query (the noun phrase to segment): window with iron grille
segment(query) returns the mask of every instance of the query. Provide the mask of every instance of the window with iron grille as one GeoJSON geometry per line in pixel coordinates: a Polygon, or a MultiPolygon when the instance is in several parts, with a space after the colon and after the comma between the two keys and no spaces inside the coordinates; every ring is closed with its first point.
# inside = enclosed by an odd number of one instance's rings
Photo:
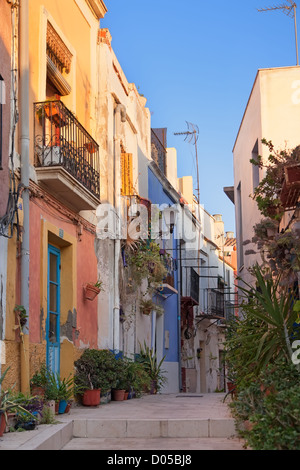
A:
{"type": "Polygon", "coordinates": [[[191,267],[190,276],[190,295],[198,304],[199,300],[199,276],[196,271],[192,268],[191,267]]]}

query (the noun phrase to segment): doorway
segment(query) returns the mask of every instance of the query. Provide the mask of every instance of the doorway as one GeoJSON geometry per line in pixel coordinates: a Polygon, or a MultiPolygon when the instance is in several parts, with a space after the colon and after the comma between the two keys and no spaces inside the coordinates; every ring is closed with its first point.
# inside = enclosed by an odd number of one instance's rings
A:
{"type": "Polygon", "coordinates": [[[61,253],[59,249],[51,245],[48,245],[48,261],[47,302],[46,338],[47,350],[46,363],[48,370],[58,375],[60,371],[60,301],[61,295],[60,288],[61,253]]]}

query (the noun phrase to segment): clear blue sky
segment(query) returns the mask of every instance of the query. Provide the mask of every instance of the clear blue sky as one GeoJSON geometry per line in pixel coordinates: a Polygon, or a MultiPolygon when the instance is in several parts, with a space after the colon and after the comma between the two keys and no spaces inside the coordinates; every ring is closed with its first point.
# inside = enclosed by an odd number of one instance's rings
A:
{"type": "MultiPolygon", "coordinates": [[[[108,11],[100,26],[109,29],[112,35],[112,46],[129,82],[135,83],[140,92],[147,98],[147,105],[152,115],[152,127],[166,127],[168,131],[167,147],[176,147],[178,159],[178,176],[193,175],[196,189],[195,147],[184,140],[184,136],[174,136],[175,132],[187,131],[186,120],[199,126],[199,136],[197,144],[200,174],[200,201],[211,214],[222,213],[226,231],[235,230],[234,207],[223,191],[223,187],[233,185],[233,172],[232,149],[258,68],[264,68],[296,65],[294,21],[281,11],[259,13],[257,9],[288,3],[287,0],[186,0],[105,0],[108,11]]],[[[300,7],[297,11],[300,22],[300,7]]],[[[264,136],[269,140],[273,136],[264,136]]]]}

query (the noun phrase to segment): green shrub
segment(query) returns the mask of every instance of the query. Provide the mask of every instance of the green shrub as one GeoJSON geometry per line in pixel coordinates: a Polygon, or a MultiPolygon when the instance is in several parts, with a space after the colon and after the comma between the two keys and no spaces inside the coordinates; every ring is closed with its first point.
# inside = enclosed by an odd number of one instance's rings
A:
{"type": "Polygon", "coordinates": [[[296,367],[291,361],[282,358],[276,360],[274,364],[270,365],[262,371],[255,381],[239,392],[237,399],[233,401],[231,405],[235,416],[238,422],[242,423],[249,420],[252,424],[252,428],[247,430],[242,429],[241,434],[246,440],[249,446],[254,450],[300,450],[300,386],[299,388],[300,375],[296,367]]]}
{"type": "Polygon", "coordinates": [[[119,372],[121,368],[121,363],[117,360],[112,352],[108,350],[86,349],[78,360],[74,362],[75,368],[75,385],[82,390],[87,389],[101,389],[101,393],[105,393],[116,386],[119,372]]]}

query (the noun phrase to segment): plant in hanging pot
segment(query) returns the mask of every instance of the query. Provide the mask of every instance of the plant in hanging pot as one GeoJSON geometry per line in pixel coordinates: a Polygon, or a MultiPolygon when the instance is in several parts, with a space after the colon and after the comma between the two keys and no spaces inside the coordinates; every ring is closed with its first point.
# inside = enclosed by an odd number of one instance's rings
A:
{"type": "Polygon", "coordinates": [[[87,283],[84,287],[84,291],[85,299],[91,301],[95,299],[102,289],[102,282],[100,279],[95,283],[87,283]]]}
{"type": "Polygon", "coordinates": [[[149,316],[151,313],[154,307],[154,303],[153,303],[152,299],[142,299],[140,303],[140,309],[143,314],[149,316]]]}
{"type": "Polygon", "coordinates": [[[131,273],[131,277],[136,285],[140,286],[143,280],[147,279],[148,285],[153,287],[162,283],[167,273],[165,265],[160,255],[160,248],[158,244],[153,241],[146,242],[142,241],[133,250],[127,251],[127,260],[131,273]]]}
{"type": "Polygon", "coordinates": [[[155,311],[158,315],[162,315],[164,312],[164,311],[163,307],[154,302],[152,299],[142,299],[140,303],[140,308],[141,312],[145,315],[150,315],[152,311],[155,311]]]}

